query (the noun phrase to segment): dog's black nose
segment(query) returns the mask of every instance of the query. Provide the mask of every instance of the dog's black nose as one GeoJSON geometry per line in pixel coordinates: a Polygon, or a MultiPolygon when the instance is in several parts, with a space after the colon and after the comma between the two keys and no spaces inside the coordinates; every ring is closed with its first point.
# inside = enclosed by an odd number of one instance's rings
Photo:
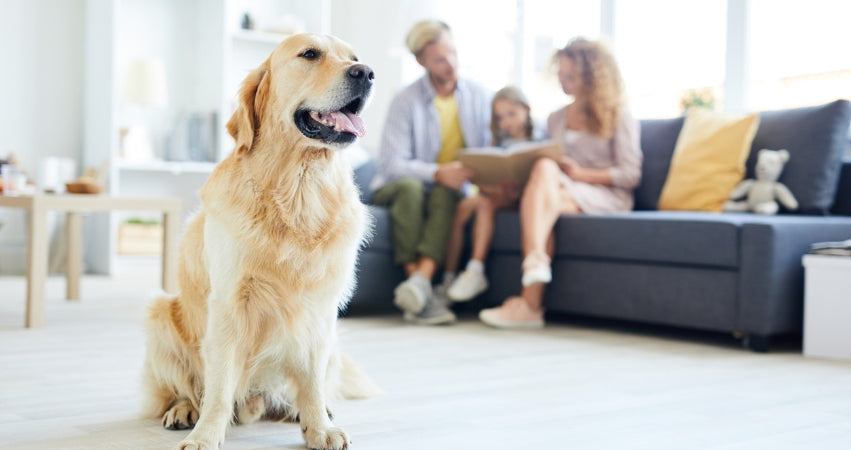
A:
{"type": "Polygon", "coordinates": [[[348,72],[348,76],[355,80],[361,81],[363,83],[367,84],[371,84],[374,79],[374,71],[368,66],[364,64],[355,64],[349,68],[348,72]]]}

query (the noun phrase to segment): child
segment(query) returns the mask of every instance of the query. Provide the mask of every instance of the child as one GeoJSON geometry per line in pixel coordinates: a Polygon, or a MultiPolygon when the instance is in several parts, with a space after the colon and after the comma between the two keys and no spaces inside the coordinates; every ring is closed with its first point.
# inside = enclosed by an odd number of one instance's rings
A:
{"type": "MultiPolygon", "coordinates": [[[[484,270],[484,263],[493,237],[495,212],[499,209],[513,208],[517,206],[520,192],[519,187],[510,182],[499,185],[479,186],[479,193],[462,200],[457,207],[445,262],[444,286],[448,286],[446,294],[451,301],[459,302],[468,301],[486,290],[488,285],[484,270]],[[465,225],[474,214],[475,218],[473,230],[473,241],[471,258],[463,272],[455,278],[463,245],[465,225]]],[[[534,129],[528,101],[519,89],[509,86],[498,91],[492,101],[492,111],[491,128],[494,146],[505,147],[518,142],[534,140],[534,129]]]]}

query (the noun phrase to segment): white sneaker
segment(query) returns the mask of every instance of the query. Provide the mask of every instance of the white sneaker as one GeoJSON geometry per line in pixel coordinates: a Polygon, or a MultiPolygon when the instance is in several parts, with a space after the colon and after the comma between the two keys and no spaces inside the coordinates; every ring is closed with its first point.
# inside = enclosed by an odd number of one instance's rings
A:
{"type": "Polygon", "coordinates": [[[523,271],[522,279],[521,282],[524,287],[542,283],[546,284],[552,282],[552,275],[550,266],[541,266],[539,267],[531,268],[523,271]]]}
{"type": "Polygon", "coordinates": [[[431,282],[419,273],[415,273],[398,285],[394,291],[394,304],[405,312],[415,315],[421,313],[432,292],[431,282]]]}
{"type": "Polygon", "coordinates": [[[524,287],[544,283],[548,283],[552,281],[552,275],[549,256],[545,252],[535,251],[526,256],[522,264],[523,272],[521,282],[524,287]]]}
{"type": "Polygon", "coordinates": [[[468,301],[485,291],[488,287],[488,281],[483,273],[471,270],[464,270],[449,287],[447,294],[450,300],[457,302],[461,302],[468,301]]]}

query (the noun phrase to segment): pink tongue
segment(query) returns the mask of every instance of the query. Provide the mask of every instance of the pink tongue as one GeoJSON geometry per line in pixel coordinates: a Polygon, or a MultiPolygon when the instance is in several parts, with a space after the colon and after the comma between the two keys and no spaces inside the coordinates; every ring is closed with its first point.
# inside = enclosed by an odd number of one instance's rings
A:
{"type": "Polygon", "coordinates": [[[347,131],[361,138],[365,133],[365,127],[363,121],[359,116],[346,112],[337,111],[329,113],[334,121],[342,130],[347,131]]]}

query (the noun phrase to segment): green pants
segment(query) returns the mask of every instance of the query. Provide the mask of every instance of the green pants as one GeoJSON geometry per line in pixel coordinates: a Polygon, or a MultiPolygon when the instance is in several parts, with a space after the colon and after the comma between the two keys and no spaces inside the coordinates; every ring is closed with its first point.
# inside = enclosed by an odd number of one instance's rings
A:
{"type": "Polygon", "coordinates": [[[379,189],[373,194],[373,203],[380,206],[388,206],[390,211],[396,263],[402,265],[415,262],[422,256],[431,258],[439,265],[443,265],[451,230],[456,206],[461,197],[461,192],[436,183],[427,191],[424,182],[411,178],[405,178],[390,183],[379,189]]]}

